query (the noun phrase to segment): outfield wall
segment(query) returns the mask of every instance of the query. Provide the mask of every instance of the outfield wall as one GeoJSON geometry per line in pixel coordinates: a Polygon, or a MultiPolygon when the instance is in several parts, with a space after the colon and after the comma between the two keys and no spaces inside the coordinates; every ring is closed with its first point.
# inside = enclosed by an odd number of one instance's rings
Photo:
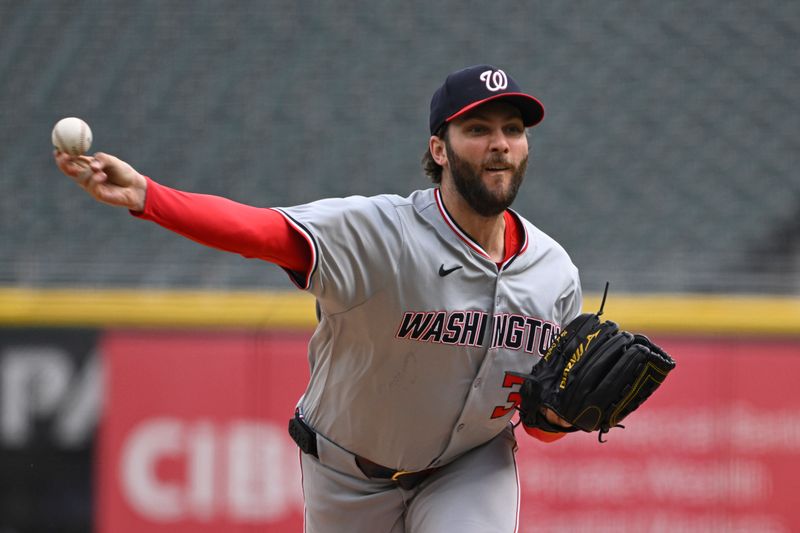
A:
{"type": "MultiPolygon", "coordinates": [[[[301,531],[302,507],[297,450],[285,432],[286,421],[307,380],[306,344],[315,322],[313,299],[301,293],[247,293],[42,291],[0,290],[0,472],[0,529],[36,532],[152,532],[301,531]]],[[[800,531],[800,513],[795,504],[800,474],[800,396],[793,393],[800,370],[800,306],[797,300],[754,297],[632,296],[611,294],[605,315],[628,329],[648,334],[676,358],[679,366],[643,410],[627,418],[627,429],[611,431],[606,444],[598,444],[594,435],[574,434],[547,446],[520,435],[518,460],[522,492],[521,531],[800,531]]],[[[590,294],[585,308],[596,309],[599,298],[590,294]]]]}

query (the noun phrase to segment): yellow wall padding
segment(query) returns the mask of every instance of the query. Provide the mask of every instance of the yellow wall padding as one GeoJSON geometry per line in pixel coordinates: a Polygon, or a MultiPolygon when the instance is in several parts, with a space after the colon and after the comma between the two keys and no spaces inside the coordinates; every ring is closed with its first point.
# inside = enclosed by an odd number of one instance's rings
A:
{"type": "MultiPolygon", "coordinates": [[[[8,287],[0,289],[0,326],[116,327],[279,328],[304,329],[312,328],[316,322],[313,297],[299,291],[240,291],[218,292],[211,291],[151,290],[41,289],[8,287]]],[[[750,295],[634,294],[611,293],[606,303],[604,318],[617,322],[625,329],[638,332],[651,333],[800,335],[800,298],[750,295]]],[[[588,294],[584,303],[584,311],[596,311],[600,301],[600,294],[588,294]]]]}

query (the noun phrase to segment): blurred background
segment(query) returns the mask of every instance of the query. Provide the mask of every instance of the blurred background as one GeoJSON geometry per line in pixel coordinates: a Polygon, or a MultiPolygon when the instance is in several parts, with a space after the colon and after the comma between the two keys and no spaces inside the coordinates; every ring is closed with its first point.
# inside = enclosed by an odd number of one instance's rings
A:
{"type": "Polygon", "coordinates": [[[514,207],[564,244],[580,267],[587,289],[596,290],[609,278],[620,291],[716,291],[794,293],[800,292],[800,176],[798,20],[800,9],[796,2],[776,1],[498,2],[230,2],[3,1],[0,28],[1,113],[0,166],[3,244],[0,254],[0,283],[36,286],[80,285],[99,286],[286,287],[281,271],[206,250],[91,203],[53,170],[49,131],[61,116],[80,116],[94,128],[94,149],[115,153],[158,181],[181,189],[219,194],[256,205],[285,206],[330,196],[406,193],[429,184],[418,163],[426,145],[429,98],[447,73],[471,64],[490,63],[504,69],[545,104],[547,117],[533,133],[531,172],[514,207]]]}
{"type": "MultiPolygon", "coordinates": [[[[264,451],[297,457],[282,433],[273,447],[265,446],[303,389],[304,343],[313,328],[313,303],[292,292],[284,273],[272,265],[206,249],[118,210],[95,204],[57,171],[52,161],[51,128],[62,116],[80,116],[93,127],[94,150],[116,154],[161,183],[184,190],[217,194],[256,206],[290,206],[324,197],[408,192],[431,185],[421,170],[430,97],[449,71],[484,62],[502,68],[545,104],[546,120],[532,131],[529,173],[514,208],[564,245],[580,270],[589,303],[609,280],[627,327],[639,326],[680,351],[693,375],[659,404],[674,417],[691,415],[706,447],[674,459],[689,477],[671,481],[692,495],[692,504],[662,488],[658,473],[637,494],[670,513],[630,517],[628,530],[717,531],[788,531],[800,529],[800,517],[789,503],[769,507],[780,495],[800,488],[788,473],[800,474],[800,403],[792,388],[765,400],[776,373],[785,378],[800,370],[800,115],[800,3],[782,0],[561,2],[529,1],[244,1],[0,0],[0,399],[0,533],[59,531],[296,531],[302,521],[302,499],[295,488],[275,493],[267,466],[263,478],[239,480],[256,499],[215,496],[217,489],[179,491],[177,480],[190,479],[176,451],[165,463],[153,458],[151,476],[125,478],[127,436],[145,421],[170,414],[177,442],[204,442],[262,462],[264,451]],[[214,342],[243,369],[229,383],[242,394],[226,412],[206,411],[180,398],[208,392],[209,376],[167,384],[170,368],[179,375],[214,342]],[[749,430],[725,424],[750,408],[773,412],[773,444],[741,450],[730,444],[749,430]],[[777,358],[764,376],[748,366],[761,351],[777,358]],[[274,392],[275,368],[301,379],[274,392]],[[126,371],[129,356],[153,364],[151,373],[126,371]],[[127,412],[135,400],[155,398],[148,411],[127,412]],[[756,458],[757,453],[780,457],[780,467],[756,458]],[[735,388],[730,376],[751,376],[735,388]]],[[[603,530],[591,517],[595,504],[557,525],[560,531],[603,530]]],[[[558,468],[530,473],[522,487],[558,486],[558,468]]],[[[522,508],[529,519],[559,508],[537,505],[522,508]]],[[[633,436],[614,458],[632,457],[631,443],[653,444],[633,436]]],[[[619,526],[623,511],[602,516],[619,526]]]]}

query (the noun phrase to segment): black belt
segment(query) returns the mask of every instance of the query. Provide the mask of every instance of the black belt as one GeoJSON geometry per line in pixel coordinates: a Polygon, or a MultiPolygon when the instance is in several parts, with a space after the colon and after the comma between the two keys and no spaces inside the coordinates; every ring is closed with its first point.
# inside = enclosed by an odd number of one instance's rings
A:
{"type": "MultiPolygon", "coordinates": [[[[419,471],[412,471],[396,470],[380,465],[355,454],[355,461],[357,465],[366,476],[371,479],[388,479],[394,481],[405,490],[411,490],[439,468],[431,468],[419,471]]],[[[289,434],[303,452],[318,458],[316,434],[304,421],[302,416],[297,411],[295,417],[289,420],[289,434]]]]}
{"type": "Polygon", "coordinates": [[[414,471],[394,470],[375,463],[356,454],[355,459],[356,463],[365,475],[371,479],[389,479],[396,482],[399,486],[405,490],[411,490],[439,468],[431,468],[419,471],[414,471]]]}

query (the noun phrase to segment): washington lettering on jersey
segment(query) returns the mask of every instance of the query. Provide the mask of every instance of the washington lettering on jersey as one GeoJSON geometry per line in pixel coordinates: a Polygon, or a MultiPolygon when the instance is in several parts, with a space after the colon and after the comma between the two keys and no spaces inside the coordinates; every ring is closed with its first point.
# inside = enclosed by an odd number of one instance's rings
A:
{"type": "Polygon", "coordinates": [[[556,325],[536,317],[506,313],[493,315],[480,311],[437,311],[405,312],[395,338],[462,346],[483,346],[486,333],[491,332],[490,349],[504,348],[511,350],[521,350],[541,356],[545,353],[553,337],[558,334],[560,328],[556,325]]]}

